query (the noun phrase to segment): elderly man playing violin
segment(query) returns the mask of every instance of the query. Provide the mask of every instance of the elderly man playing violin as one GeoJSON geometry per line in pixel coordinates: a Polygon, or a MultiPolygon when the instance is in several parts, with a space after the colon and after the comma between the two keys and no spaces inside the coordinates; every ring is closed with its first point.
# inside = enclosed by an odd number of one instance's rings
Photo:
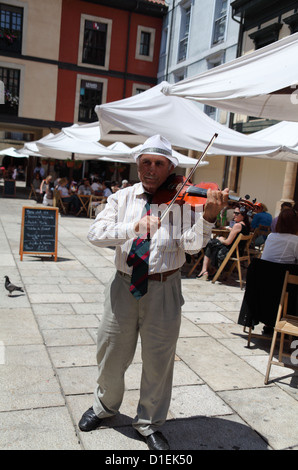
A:
{"type": "Polygon", "coordinates": [[[98,377],[93,406],[84,413],[79,423],[79,428],[83,431],[90,431],[99,427],[103,418],[107,418],[117,414],[123,398],[124,390],[124,374],[134,357],[138,336],[140,334],[142,351],[142,370],[139,401],[133,425],[146,442],[150,450],[166,450],[170,448],[167,440],[160,430],[161,425],[165,422],[171,399],[173,370],[176,345],[179,333],[183,300],[181,289],[181,278],[179,270],[185,261],[185,252],[196,253],[208,242],[218,213],[227,205],[228,191],[208,190],[204,211],[199,214],[195,223],[184,228],[178,236],[174,236],[171,224],[162,224],[158,213],[152,213],[149,204],[167,179],[178,162],[172,153],[171,144],[163,137],[158,135],[150,138],[143,144],[136,158],[140,183],[121,190],[109,197],[105,209],[98,215],[90,229],[88,236],[90,242],[100,247],[116,246],[115,261],[116,271],[106,288],[104,314],[99,328],[97,346],[98,377]]]}

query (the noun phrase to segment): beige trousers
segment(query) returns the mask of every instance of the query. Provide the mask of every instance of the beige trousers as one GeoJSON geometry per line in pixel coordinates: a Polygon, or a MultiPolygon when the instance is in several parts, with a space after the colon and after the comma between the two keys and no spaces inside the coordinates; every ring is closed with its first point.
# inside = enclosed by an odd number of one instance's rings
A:
{"type": "Polygon", "coordinates": [[[122,402],[125,387],[124,380],[124,375],[134,356],[139,333],[141,338],[142,354],[142,372],[140,388],[140,397],[133,425],[142,435],[147,436],[158,429],[166,420],[171,398],[173,371],[176,346],[179,333],[181,318],[181,307],[184,303],[181,291],[181,276],[179,271],[167,278],[166,282],[149,281],[147,294],[137,301],[129,291],[130,280],[128,275],[123,276],[117,272],[107,286],[106,290],[104,314],[99,328],[97,348],[97,359],[99,372],[93,408],[97,416],[101,418],[113,416],[117,413],[122,402]]]}

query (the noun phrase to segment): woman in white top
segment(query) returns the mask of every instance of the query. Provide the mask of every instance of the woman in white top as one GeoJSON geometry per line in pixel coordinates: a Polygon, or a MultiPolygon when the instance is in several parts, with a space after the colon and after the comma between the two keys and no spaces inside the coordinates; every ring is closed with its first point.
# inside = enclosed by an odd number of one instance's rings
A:
{"type": "Polygon", "coordinates": [[[261,259],[277,263],[290,264],[298,264],[298,215],[294,209],[286,208],[281,211],[277,221],[275,232],[270,233],[267,237],[261,259]]]}

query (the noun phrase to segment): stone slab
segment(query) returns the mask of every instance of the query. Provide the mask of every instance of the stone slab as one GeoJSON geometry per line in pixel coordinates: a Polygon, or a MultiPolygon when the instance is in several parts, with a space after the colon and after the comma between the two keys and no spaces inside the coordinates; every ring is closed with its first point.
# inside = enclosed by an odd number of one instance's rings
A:
{"type": "Polygon", "coordinates": [[[51,407],[18,411],[13,411],[1,413],[0,428],[0,450],[81,450],[81,446],[77,437],[69,414],[65,406],[60,407],[51,407]]]}
{"type": "Polygon", "coordinates": [[[264,376],[252,368],[247,363],[227,349],[213,338],[207,337],[200,337],[196,338],[184,338],[178,340],[177,353],[214,391],[238,388],[248,388],[252,386],[262,386],[264,382],[264,376]]]}
{"type": "Polygon", "coordinates": [[[288,449],[298,445],[297,421],[298,419],[298,404],[296,400],[285,392],[277,387],[264,387],[262,390],[253,388],[242,390],[225,391],[218,393],[224,401],[232,406],[235,411],[247,424],[258,432],[268,443],[274,450],[288,449]]]}
{"type": "Polygon", "coordinates": [[[4,411],[35,408],[41,407],[59,406],[64,405],[64,401],[59,384],[48,357],[45,347],[42,345],[19,345],[5,347],[5,364],[0,365],[0,387],[1,391],[0,406],[0,411],[4,411]]]}

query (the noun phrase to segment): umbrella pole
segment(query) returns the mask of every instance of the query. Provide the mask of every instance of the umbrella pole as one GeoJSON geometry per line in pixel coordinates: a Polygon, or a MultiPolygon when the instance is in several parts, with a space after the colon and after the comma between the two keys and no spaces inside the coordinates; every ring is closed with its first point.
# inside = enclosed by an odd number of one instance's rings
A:
{"type": "MultiPolygon", "coordinates": [[[[69,174],[69,178],[72,182],[73,178],[73,166],[72,167],[71,165],[69,174]]],[[[73,161],[75,160],[74,155],[74,153],[72,153],[72,155],[71,160],[73,161]]]]}

